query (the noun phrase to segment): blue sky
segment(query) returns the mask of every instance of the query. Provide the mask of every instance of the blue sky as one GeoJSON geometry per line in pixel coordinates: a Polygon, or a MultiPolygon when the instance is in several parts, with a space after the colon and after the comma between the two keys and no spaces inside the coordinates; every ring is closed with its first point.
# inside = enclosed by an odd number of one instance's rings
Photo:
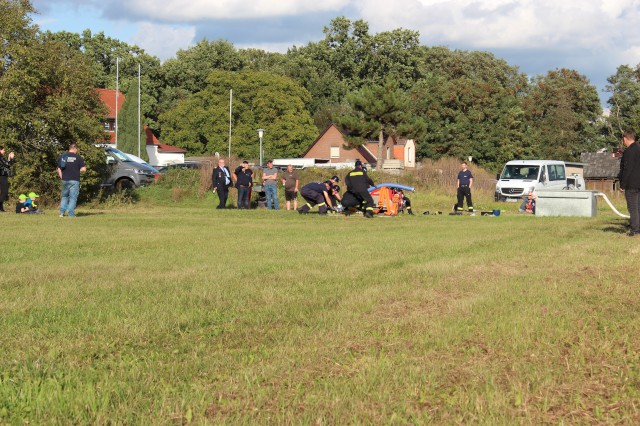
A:
{"type": "Polygon", "coordinates": [[[577,70],[597,86],[603,105],[609,95],[602,93],[607,79],[622,64],[637,66],[640,62],[640,33],[635,28],[640,19],[640,0],[397,0],[266,0],[244,1],[232,0],[32,0],[39,13],[32,18],[43,30],[80,32],[87,28],[131,44],[136,44],[162,60],[175,56],[177,50],[187,48],[203,38],[229,40],[238,48],[252,47],[281,52],[294,45],[300,46],[323,38],[322,30],[334,17],[345,16],[352,20],[362,19],[368,22],[372,33],[400,28],[420,31],[422,44],[446,46],[450,48],[489,51],[532,76],[563,67],[577,70]]]}

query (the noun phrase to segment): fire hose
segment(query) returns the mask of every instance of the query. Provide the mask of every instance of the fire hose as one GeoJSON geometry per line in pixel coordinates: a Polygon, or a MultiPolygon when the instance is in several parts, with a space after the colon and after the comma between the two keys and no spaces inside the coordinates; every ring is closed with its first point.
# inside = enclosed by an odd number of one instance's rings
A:
{"type": "Polygon", "coordinates": [[[608,198],[604,193],[599,192],[594,195],[603,197],[606,202],[613,211],[619,216],[625,218],[630,218],[630,216],[620,213],[613,205],[608,198]]]}

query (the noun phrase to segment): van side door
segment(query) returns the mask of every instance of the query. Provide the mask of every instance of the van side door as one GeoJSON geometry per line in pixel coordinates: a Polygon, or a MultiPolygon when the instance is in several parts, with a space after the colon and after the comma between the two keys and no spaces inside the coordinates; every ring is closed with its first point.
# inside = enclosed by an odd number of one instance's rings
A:
{"type": "Polygon", "coordinates": [[[561,189],[566,187],[567,183],[566,178],[565,168],[564,164],[548,164],[549,176],[549,184],[548,186],[561,189]]]}

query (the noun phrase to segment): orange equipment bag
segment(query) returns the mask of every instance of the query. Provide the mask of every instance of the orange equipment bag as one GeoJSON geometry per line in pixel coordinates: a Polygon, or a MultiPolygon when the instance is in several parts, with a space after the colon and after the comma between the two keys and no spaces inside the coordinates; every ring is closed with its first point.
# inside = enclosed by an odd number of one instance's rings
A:
{"type": "Polygon", "coordinates": [[[392,216],[396,216],[398,213],[398,206],[399,196],[397,193],[393,194],[391,190],[386,187],[382,187],[379,192],[379,196],[378,203],[379,211],[384,211],[385,215],[392,216]]]}

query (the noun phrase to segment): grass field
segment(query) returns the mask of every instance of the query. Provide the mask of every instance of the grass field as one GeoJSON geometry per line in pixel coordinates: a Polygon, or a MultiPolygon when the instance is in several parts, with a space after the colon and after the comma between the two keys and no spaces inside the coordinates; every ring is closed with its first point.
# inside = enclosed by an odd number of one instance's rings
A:
{"type": "Polygon", "coordinates": [[[625,221],[602,210],[598,218],[539,218],[506,213],[498,217],[427,216],[380,218],[300,216],[293,212],[214,210],[212,198],[200,204],[148,203],[107,210],[80,208],[78,219],[58,218],[54,210],[39,216],[3,215],[0,288],[0,423],[13,424],[236,424],[571,423],[640,423],[640,307],[638,271],[640,240],[624,236],[625,221]]]}

